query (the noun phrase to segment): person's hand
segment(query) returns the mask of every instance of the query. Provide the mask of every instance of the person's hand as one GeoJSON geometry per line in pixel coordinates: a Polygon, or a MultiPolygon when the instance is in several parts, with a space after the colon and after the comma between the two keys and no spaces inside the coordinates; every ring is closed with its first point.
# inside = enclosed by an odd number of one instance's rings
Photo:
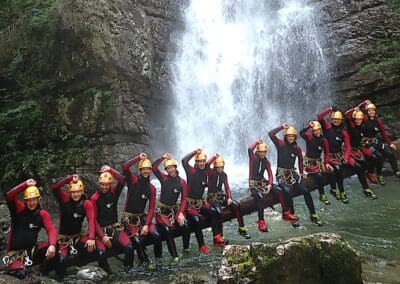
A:
{"type": "Polygon", "coordinates": [[[199,147],[196,151],[196,154],[201,154],[202,153],[202,149],[200,148],[199,147]]]}
{"type": "Polygon", "coordinates": [[[103,165],[100,170],[99,172],[101,173],[105,172],[109,172],[110,170],[110,166],[106,165],[103,165]]]}
{"type": "Polygon", "coordinates": [[[308,127],[312,129],[314,125],[314,122],[312,121],[310,121],[308,125],[308,127]]]}
{"type": "Polygon", "coordinates": [[[227,201],[227,205],[231,205],[233,202],[234,201],[230,198],[228,198],[227,201]]]}
{"type": "Polygon", "coordinates": [[[47,260],[48,260],[54,257],[56,252],[56,249],[54,245],[50,245],[47,249],[45,256],[46,256],[47,260]]]}
{"type": "Polygon", "coordinates": [[[102,241],[104,245],[108,248],[111,248],[112,246],[112,245],[111,241],[109,237],[105,235],[104,237],[103,235],[102,241]]]}
{"type": "Polygon", "coordinates": [[[218,154],[215,154],[216,159],[217,158],[220,157],[220,154],[216,153],[218,154]]]}
{"type": "Polygon", "coordinates": [[[396,150],[397,149],[396,145],[392,143],[392,144],[389,145],[389,146],[392,150],[396,150]]]}
{"type": "Polygon", "coordinates": [[[359,107],[355,107],[354,110],[356,112],[360,111],[359,107]]]}
{"type": "Polygon", "coordinates": [[[73,174],[72,177],[72,181],[76,183],[79,179],[79,175],[77,174],[73,174]]]}
{"type": "Polygon", "coordinates": [[[266,187],[266,194],[267,194],[271,191],[272,187],[272,185],[268,184],[266,187]]]}
{"type": "Polygon", "coordinates": [[[307,174],[305,173],[301,173],[300,175],[302,178],[303,179],[307,178],[307,174]]]}
{"type": "Polygon", "coordinates": [[[334,169],[331,165],[327,163],[325,166],[325,168],[326,168],[328,172],[333,172],[334,170],[334,169]]]}
{"type": "Polygon", "coordinates": [[[26,185],[29,186],[35,186],[36,185],[36,181],[33,179],[30,179],[26,180],[26,185]]]}
{"type": "Polygon", "coordinates": [[[334,112],[338,111],[338,108],[334,106],[332,106],[331,109],[332,112],[334,112]]]}
{"type": "Polygon", "coordinates": [[[148,229],[149,229],[148,225],[144,225],[140,233],[141,236],[146,236],[148,233],[148,229]]]}
{"type": "Polygon", "coordinates": [[[183,226],[186,220],[184,214],[181,212],[180,212],[177,217],[177,221],[180,226],[183,226]]]}
{"type": "Polygon", "coordinates": [[[369,100],[365,100],[365,104],[371,104],[371,101],[369,100]]]}
{"type": "Polygon", "coordinates": [[[257,141],[257,144],[259,144],[263,143],[263,141],[260,137],[257,141]]]}
{"type": "Polygon", "coordinates": [[[282,126],[284,129],[288,129],[289,127],[290,126],[286,123],[282,124],[282,126]]]}
{"type": "Polygon", "coordinates": [[[167,153],[166,153],[162,155],[163,159],[166,159],[167,160],[172,158],[171,154],[167,153]]]}
{"type": "Polygon", "coordinates": [[[147,154],[143,152],[139,154],[140,159],[143,160],[143,159],[147,159],[147,154]]]}
{"type": "Polygon", "coordinates": [[[96,246],[95,241],[96,240],[90,239],[86,241],[85,246],[86,248],[87,246],[87,250],[90,254],[91,253],[95,250],[96,246]]]}

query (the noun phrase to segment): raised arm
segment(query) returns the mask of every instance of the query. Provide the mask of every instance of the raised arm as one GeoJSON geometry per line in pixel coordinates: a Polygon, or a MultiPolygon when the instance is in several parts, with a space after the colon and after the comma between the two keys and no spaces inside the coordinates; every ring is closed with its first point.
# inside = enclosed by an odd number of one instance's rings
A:
{"type": "Polygon", "coordinates": [[[280,127],[275,128],[268,133],[269,136],[277,148],[284,145],[285,143],[284,141],[276,136],[277,133],[284,129],[284,127],[282,126],[278,126],[280,127]]]}
{"type": "Polygon", "coordinates": [[[310,126],[308,126],[304,128],[299,132],[301,133],[299,133],[302,138],[306,141],[308,141],[312,140],[312,134],[308,131],[310,128],[310,126]]]}
{"type": "Polygon", "coordinates": [[[164,155],[162,156],[152,163],[152,170],[153,172],[160,182],[161,183],[162,183],[167,179],[167,175],[166,175],[159,170],[159,166],[162,162],[164,159],[164,155]]]}
{"type": "Polygon", "coordinates": [[[189,153],[185,156],[182,159],[182,164],[185,170],[186,174],[191,173],[193,173],[195,171],[194,167],[192,167],[189,163],[190,160],[196,155],[197,151],[198,150],[195,150],[189,153]]]}
{"type": "Polygon", "coordinates": [[[64,191],[62,189],[63,186],[67,184],[73,180],[73,176],[72,175],[68,175],[68,176],[53,184],[52,187],[53,192],[57,199],[59,203],[64,203],[68,201],[69,199],[69,198],[68,194],[64,191]]]}
{"type": "Polygon", "coordinates": [[[15,216],[14,214],[19,212],[23,210],[25,208],[25,204],[21,201],[17,199],[18,194],[24,191],[29,185],[33,185],[37,183],[32,179],[30,179],[26,181],[21,183],[6,193],[5,192],[5,197],[7,204],[8,207],[11,214],[11,217],[15,216]]]}
{"type": "Polygon", "coordinates": [[[328,107],[325,109],[317,116],[318,120],[321,124],[324,129],[328,129],[331,128],[331,124],[325,119],[326,115],[327,115],[332,112],[333,108],[332,107],[328,107]]]}
{"type": "Polygon", "coordinates": [[[123,188],[125,184],[125,179],[118,171],[113,168],[112,169],[110,166],[109,171],[118,182],[118,183],[112,190],[114,194],[118,196],[120,195],[123,188]]]}
{"type": "Polygon", "coordinates": [[[249,146],[248,151],[248,155],[250,159],[251,159],[254,154],[254,151],[257,146],[258,145],[260,140],[258,140],[256,141],[249,146]]]}

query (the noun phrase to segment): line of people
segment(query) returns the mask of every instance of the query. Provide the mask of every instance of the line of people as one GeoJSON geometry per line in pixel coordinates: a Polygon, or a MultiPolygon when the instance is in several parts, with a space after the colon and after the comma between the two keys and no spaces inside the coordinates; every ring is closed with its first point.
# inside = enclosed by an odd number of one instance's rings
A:
{"type": "MultiPolygon", "coordinates": [[[[65,275],[65,262],[68,256],[78,254],[83,256],[92,255],[98,259],[99,266],[110,273],[110,269],[106,256],[107,249],[115,247],[124,252],[123,266],[127,272],[133,267],[135,251],[140,264],[144,264],[150,269],[155,269],[145,250],[145,244],[152,241],[156,259],[162,258],[162,241],[166,242],[168,250],[174,262],[180,262],[172,232],[178,231],[182,236],[184,252],[189,250],[191,230],[195,233],[200,253],[210,253],[202,232],[202,218],[208,219],[211,225],[214,246],[223,246],[227,243],[223,231],[223,207],[229,208],[238,221],[238,233],[246,239],[250,238],[239,203],[233,199],[224,166],[225,160],[217,154],[208,159],[203,149],[195,149],[182,158],[182,163],[188,182],[179,176],[177,161],[167,152],[152,163],[144,152],[122,164],[123,175],[111,167],[106,165],[99,170],[98,190],[89,198],[85,193],[83,183],[77,174],[70,175],[53,184],[52,189],[59,204],[60,218],[58,233],[54,227],[50,214],[40,206],[40,192],[33,178],[23,182],[4,195],[11,215],[11,228],[7,244],[7,255],[2,259],[11,274],[19,278],[26,278],[28,266],[41,263],[41,273],[48,273],[50,269],[55,269],[58,275],[65,275]],[[126,183],[128,189],[122,214],[118,215],[118,200],[126,183]],[[156,201],[156,189],[149,180],[152,171],[161,184],[159,197],[156,201]],[[37,243],[40,228],[47,230],[48,242],[37,243]],[[83,233],[83,221],[87,219],[87,233],[83,233]],[[137,164],[138,174],[130,169],[137,164]],[[16,197],[23,192],[23,202],[16,197]],[[166,173],[159,169],[162,162],[166,173]],[[194,165],[189,164],[194,157],[194,165]],[[68,192],[62,189],[68,186],[68,192]]],[[[303,195],[312,222],[320,227],[324,224],[316,213],[313,200],[303,181],[306,176],[311,177],[319,193],[320,200],[326,205],[330,204],[323,187],[324,175],[329,179],[331,195],[345,203],[349,203],[343,184],[343,167],[348,166],[354,168],[366,196],[372,199],[376,198],[367,181],[367,177],[384,185],[382,170],[383,158],[388,158],[397,177],[400,178],[396,159],[390,149],[395,149],[384,129],[383,124],[376,114],[376,107],[367,100],[344,114],[330,106],[318,115],[318,120],[312,121],[299,133],[306,142],[306,152],[304,158],[301,149],[297,143],[297,129],[285,123],[269,132],[269,136],[277,150],[276,184],[267,155],[268,145],[260,138],[248,147],[249,165],[249,191],[255,200],[258,214],[258,228],[261,233],[269,230],[264,217],[265,202],[272,199],[280,203],[282,210],[282,219],[289,222],[295,227],[299,226],[298,219],[295,215],[292,195],[294,190],[303,195]],[[283,140],[277,136],[284,129],[283,140]],[[379,177],[374,179],[375,168],[379,177]],[[324,118],[331,113],[330,121],[324,118]],[[297,159],[298,170],[294,167],[297,159]]]]}

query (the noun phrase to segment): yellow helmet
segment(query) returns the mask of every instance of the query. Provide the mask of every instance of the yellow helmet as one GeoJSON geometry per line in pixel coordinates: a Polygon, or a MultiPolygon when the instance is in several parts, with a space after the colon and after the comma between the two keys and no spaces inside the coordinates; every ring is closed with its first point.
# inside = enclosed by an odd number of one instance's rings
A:
{"type": "Polygon", "coordinates": [[[207,160],[207,153],[206,155],[205,151],[201,151],[201,152],[195,155],[195,161],[203,160],[207,160]]]}
{"type": "Polygon", "coordinates": [[[98,179],[99,183],[109,184],[113,182],[113,177],[111,173],[107,172],[104,172],[100,174],[98,179]]]}
{"type": "Polygon", "coordinates": [[[286,130],[285,128],[284,135],[296,135],[297,137],[297,131],[293,126],[289,126],[286,130]]]}
{"type": "Polygon", "coordinates": [[[268,150],[268,145],[264,142],[262,142],[256,146],[256,151],[259,152],[267,152],[268,150]]]}
{"type": "Polygon", "coordinates": [[[30,186],[26,188],[24,192],[23,197],[24,200],[33,198],[37,198],[40,197],[40,193],[39,189],[35,186],[30,186]]]}
{"type": "Polygon", "coordinates": [[[354,111],[352,115],[353,119],[364,119],[364,115],[362,111],[354,111]]]}
{"type": "Polygon", "coordinates": [[[83,182],[80,180],[79,180],[75,182],[73,181],[71,181],[68,186],[69,190],[69,192],[79,191],[83,191],[84,189],[83,182]]]}
{"type": "Polygon", "coordinates": [[[168,159],[164,161],[164,167],[165,169],[170,166],[174,166],[177,167],[178,165],[176,160],[172,159],[168,159]]]}
{"type": "Polygon", "coordinates": [[[223,158],[220,156],[214,161],[214,164],[213,162],[214,167],[224,167],[225,163],[223,158]]]}
{"type": "Polygon", "coordinates": [[[138,169],[141,170],[139,169],[146,168],[150,168],[150,169],[152,168],[152,164],[150,160],[148,159],[143,159],[139,161],[138,169]]]}
{"type": "Polygon", "coordinates": [[[341,111],[335,111],[331,113],[331,119],[338,119],[343,120],[343,115],[341,111]]]}
{"type": "Polygon", "coordinates": [[[321,124],[317,121],[313,121],[312,128],[313,132],[315,130],[321,129],[321,124]]]}
{"type": "Polygon", "coordinates": [[[364,108],[367,109],[365,110],[372,109],[376,110],[376,106],[372,103],[371,103],[367,104],[368,105],[364,108]]]}

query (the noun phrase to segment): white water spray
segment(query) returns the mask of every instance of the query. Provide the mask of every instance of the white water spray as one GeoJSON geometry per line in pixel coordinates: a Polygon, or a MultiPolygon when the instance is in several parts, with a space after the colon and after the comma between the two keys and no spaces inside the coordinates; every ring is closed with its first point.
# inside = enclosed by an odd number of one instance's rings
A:
{"type": "MultiPolygon", "coordinates": [[[[269,130],[285,122],[291,123],[298,127],[305,125],[309,119],[315,118],[317,110],[330,102],[327,96],[328,69],[317,28],[318,21],[314,9],[301,0],[262,1],[258,0],[192,0],[185,12],[185,30],[178,42],[178,52],[173,68],[175,73],[174,92],[176,97],[175,128],[177,140],[176,154],[180,156],[198,147],[204,148],[209,154],[220,153],[229,160],[228,165],[239,158],[247,162],[247,148],[250,143],[260,137],[266,139],[269,130]]],[[[270,155],[271,162],[275,163],[275,156],[270,155]]],[[[267,139],[267,143],[273,148],[271,141],[267,139]]]]}

